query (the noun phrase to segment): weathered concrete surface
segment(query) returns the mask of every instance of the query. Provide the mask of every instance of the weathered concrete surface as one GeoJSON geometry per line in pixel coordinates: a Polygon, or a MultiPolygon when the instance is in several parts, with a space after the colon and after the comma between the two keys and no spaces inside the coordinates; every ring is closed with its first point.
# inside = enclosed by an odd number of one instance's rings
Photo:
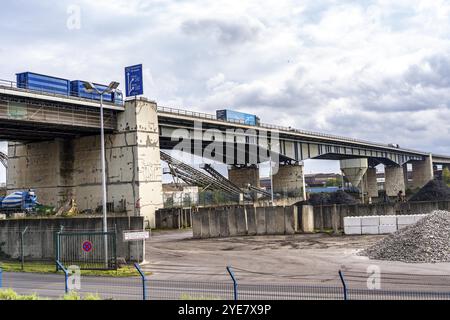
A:
{"type": "Polygon", "coordinates": [[[296,206],[284,207],[271,207],[235,206],[223,207],[199,208],[198,212],[194,214],[193,223],[193,234],[194,238],[232,237],[238,236],[261,235],[269,234],[274,235],[291,234],[295,234],[298,229],[298,210],[296,206]]]}
{"type": "Polygon", "coordinates": [[[233,167],[228,170],[228,176],[229,180],[237,186],[241,188],[246,188],[250,184],[256,187],[260,188],[260,179],[259,168],[256,166],[251,166],[249,167],[243,167],[241,168],[237,167],[233,167]]]}
{"type": "Polygon", "coordinates": [[[417,188],[421,188],[430,181],[434,178],[434,174],[433,165],[432,155],[427,157],[422,161],[412,161],[412,182],[411,186],[413,189],[417,188]]]}
{"type": "Polygon", "coordinates": [[[300,197],[302,194],[303,182],[302,178],[303,170],[303,166],[297,165],[283,165],[278,168],[278,172],[273,176],[273,180],[274,192],[280,194],[284,197],[300,197]]]}
{"type": "MultiPolygon", "coordinates": [[[[85,217],[78,217],[76,218],[59,218],[37,219],[14,219],[0,220],[0,257],[12,259],[17,259],[20,255],[20,233],[28,226],[28,230],[24,236],[25,255],[28,260],[55,260],[55,255],[54,232],[59,231],[63,225],[65,231],[96,230],[102,230],[102,217],[91,218],[85,217]]],[[[117,230],[117,236],[116,241],[118,257],[122,257],[130,261],[142,261],[143,256],[142,249],[142,243],[136,242],[123,242],[123,231],[130,230],[143,230],[144,226],[144,221],[143,217],[110,217],[108,220],[108,230],[117,230]]]]}
{"type": "Polygon", "coordinates": [[[379,194],[378,191],[377,179],[376,172],[376,168],[368,168],[366,174],[366,178],[367,188],[366,190],[369,197],[373,198],[377,198],[379,194]]]}
{"type": "MultiPolygon", "coordinates": [[[[150,227],[155,227],[155,211],[163,206],[161,172],[157,111],[157,104],[141,99],[126,102],[125,111],[118,116],[118,132],[105,136],[106,148],[107,191],[109,201],[116,212],[125,212],[130,216],[144,216],[150,227]]],[[[8,147],[9,167],[7,174],[7,184],[8,192],[32,188],[36,190],[40,202],[59,208],[74,197],[80,210],[95,209],[102,203],[101,187],[100,136],[91,136],[70,140],[55,140],[46,142],[23,144],[10,142],[8,147]]]]}
{"type": "Polygon", "coordinates": [[[405,186],[404,171],[402,166],[385,166],[385,188],[387,196],[393,197],[398,195],[399,191],[402,191],[405,195],[405,186]]]}
{"type": "Polygon", "coordinates": [[[256,213],[256,208],[253,206],[246,206],[245,208],[247,215],[248,232],[246,233],[249,235],[256,235],[257,233],[256,213]]]}
{"type": "Polygon", "coordinates": [[[307,205],[303,205],[302,208],[302,231],[306,233],[310,233],[314,232],[314,208],[311,206],[307,205]]]}

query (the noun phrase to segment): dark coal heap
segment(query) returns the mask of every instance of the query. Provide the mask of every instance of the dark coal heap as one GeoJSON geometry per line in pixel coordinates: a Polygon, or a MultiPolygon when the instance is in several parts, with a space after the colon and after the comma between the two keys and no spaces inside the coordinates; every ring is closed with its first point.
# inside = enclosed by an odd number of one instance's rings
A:
{"type": "Polygon", "coordinates": [[[310,198],[306,203],[314,206],[317,205],[321,205],[344,204],[357,204],[358,202],[356,199],[347,193],[341,190],[339,190],[339,191],[331,193],[318,193],[312,194],[311,193],[310,198]]]}
{"type": "Polygon", "coordinates": [[[444,181],[438,180],[433,180],[428,183],[414,195],[408,201],[433,201],[446,200],[450,200],[450,189],[444,181]]]}

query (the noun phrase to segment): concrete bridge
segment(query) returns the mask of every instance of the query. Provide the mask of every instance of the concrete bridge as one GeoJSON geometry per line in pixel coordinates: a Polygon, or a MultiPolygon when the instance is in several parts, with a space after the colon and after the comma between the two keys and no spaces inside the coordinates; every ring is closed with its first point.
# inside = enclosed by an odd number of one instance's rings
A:
{"type": "MultiPolygon", "coordinates": [[[[286,193],[301,189],[302,161],[308,159],[320,159],[341,160],[341,168],[355,186],[360,185],[370,198],[378,196],[375,165],[385,165],[386,189],[388,195],[393,196],[407,187],[405,168],[408,163],[412,163],[413,173],[412,187],[420,187],[433,178],[433,165],[450,165],[450,156],[435,155],[425,152],[393,147],[388,145],[270,125],[248,126],[241,123],[221,121],[212,115],[161,107],[144,97],[126,102],[124,107],[106,104],[106,146],[108,189],[108,200],[112,210],[125,212],[129,215],[144,215],[154,227],[154,212],[162,206],[162,173],[160,161],[160,149],[178,148],[181,142],[185,142],[183,150],[209,158],[230,164],[229,179],[240,188],[248,184],[259,187],[259,175],[258,164],[271,158],[280,165],[273,179],[274,190],[286,193]],[[231,156],[225,150],[233,150],[231,156]],[[238,152],[245,156],[238,157],[238,152]]],[[[0,140],[9,141],[8,153],[7,190],[35,188],[42,203],[60,206],[75,197],[80,209],[95,208],[101,203],[101,175],[99,124],[99,105],[88,100],[34,93],[21,89],[0,85],[0,140]]]]}

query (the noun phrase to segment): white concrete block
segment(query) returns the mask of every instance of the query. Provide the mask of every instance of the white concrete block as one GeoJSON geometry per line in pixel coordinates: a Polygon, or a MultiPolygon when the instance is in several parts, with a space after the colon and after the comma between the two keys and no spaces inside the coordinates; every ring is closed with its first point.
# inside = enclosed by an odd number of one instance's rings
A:
{"type": "Polygon", "coordinates": [[[0,220],[5,220],[6,218],[6,214],[0,214],[0,220]]]}
{"type": "Polygon", "coordinates": [[[428,215],[425,214],[417,214],[419,215],[414,215],[415,222],[417,222],[421,220],[422,219],[428,215]]]}
{"type": "Polygon", "coordinates": [[[362,228],[361,232],[363,235],[366,234],[379,234],[379,227],[378,225],[376,226],[362,226],[362,228]]]}
{"type": "Polygon", "coordinates": [[[361,226],[378,226],[380,223],[380,216],[365,216],[361,217],[361,226]]]}
{"type": "Polygon", "coordinates": [[[389,216],[380,216],[380,226],[383,225],[396,225],[397,223],[397,217],[392,215],[387,215],[389,216]]]}
{"type": "Polygon", "coordinates": [[[344,217],[344,226],[361,226],[361,217],[344,217]]]}
{"type": "Polygon", "coordinates": [[[405,225],[414,224],[416,222],[415,217],[414,215],[400,215],[398,216],[397,217],[397,224],[400,225],[405,225]]]}
{"type": "Polygon", "coordinates": [[[391,225],[380,225],[379,228],[379,234],[388,234],[393,233],[397,231],[397,225],[395,224],[391,225]]]}
{"type": "Polygon", "coordinates": [[[361,235],[361,226],[344,226],[344,233],[347,235],[361,235]]]}

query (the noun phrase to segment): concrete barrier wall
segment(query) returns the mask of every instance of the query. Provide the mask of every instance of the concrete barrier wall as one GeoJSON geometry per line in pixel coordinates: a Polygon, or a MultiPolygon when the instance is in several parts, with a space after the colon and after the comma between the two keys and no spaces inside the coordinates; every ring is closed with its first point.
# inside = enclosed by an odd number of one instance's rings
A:
{"type": "MultiPolygon", "coordinates": [[[[86,231],[102,230],[102,217],[96,217],[90,218],[82,217],[74,218],[59,218],[37,219],[14,219],[0,220],[0,258],[7,259],[18,259],[20,256],[20,232],[24,230],[28,226],[28,230],[24,235],[25,256],[27,260],[54,260],[55,256],[54,233],[62,228],[67,231],[72,231],[76,230],[81,232],[86,231]]],[[[117,247],[117,256],[124,258],[128,261],[143,261],[142,242],[123,242],[123,231],[130,230],[143,230],[144,226],[144,217],[108,217],[108,229],[112,230],[116,229],[117,233],[116,243],[117,247]]]]}
{"type": "Polygon", "coordinates": [[[155,214],[155,221],[156,229],[179,229],[192,227],[191,218],[193,209],[170,208],[172,209],[159,209],[155,214]]]}
{"type": "Polygon", "coordinates": [[[432,202],[413,202],[381,204],[363,205],[359,204],[355,205],[338,205],[316,206],[314,208],[314,228],[321,231],[332,230],[336,232],[344,229],[344,218],[354,216],[374,216],[397,215],[410,215],[425,214],[435,210],[446,210],[450,211],[450,201],[436,201],[432,202]]]}
{"type": "Polygon", "coordinates": [[[284,207],[260,207],[256,208],[252,206],[224,206],[226,207],[205,208],[201,208],[192,215],[193,229],[194,238],[207,238],[226,237],[256,235],[275,235],[294,234],[299,228],[298,210],[296,206],[284,207]]]}

